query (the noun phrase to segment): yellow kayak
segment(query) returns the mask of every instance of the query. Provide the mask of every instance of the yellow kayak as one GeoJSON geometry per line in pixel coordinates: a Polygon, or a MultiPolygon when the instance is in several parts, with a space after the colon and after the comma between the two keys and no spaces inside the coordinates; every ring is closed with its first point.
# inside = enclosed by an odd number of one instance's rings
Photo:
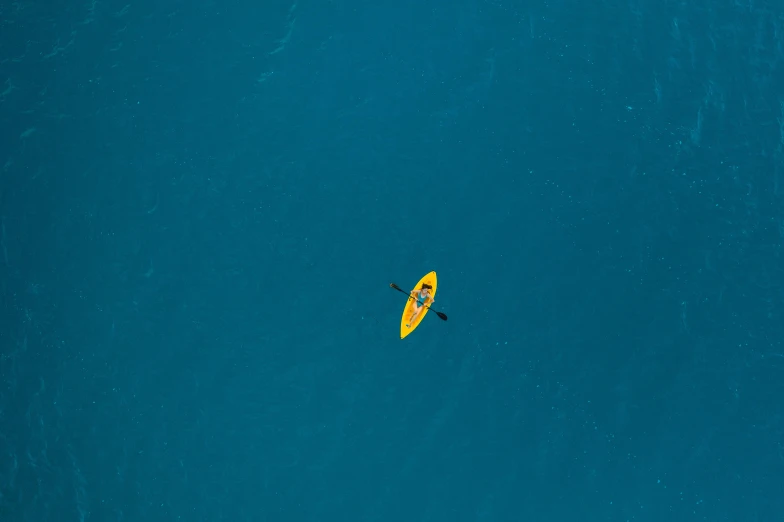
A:
{"type": "MultiPolygon", "coordinates": [[[[409,297],[406,303],[401,320],[400,333],[401,340],[417,328],[429,311],[428,307],[421,311],[411,326],[406,326],[407,322],[414,312],[416,304],[416,300],[412,297],[409,297]]],[[[419,290],[423,283],[429,284],[432,288],[429,293],[435,298],[437,287],[437,279],[436,272],[432,271],[421,278],[417,283],[413,290],[419,290]]],[[[431,301],[429,298],[425,304],[429,305],[431,301]]]]}

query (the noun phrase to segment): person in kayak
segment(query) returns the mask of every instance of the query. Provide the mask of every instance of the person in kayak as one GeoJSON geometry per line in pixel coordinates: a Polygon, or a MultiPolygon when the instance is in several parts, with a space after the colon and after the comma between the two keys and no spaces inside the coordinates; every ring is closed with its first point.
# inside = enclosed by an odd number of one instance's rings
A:
{"type": "Polygon", "coordinates": [[[432,290],[432,286],[424,282],[419,290],[415,289],[410,292],[411,298],[413,298],[415,302],[415,306],[414,311],[406,326],[410,328],[420,313],[425,309],[425,305],[430,306],[434,301],[434,299],[430,292],[432,290]]]}

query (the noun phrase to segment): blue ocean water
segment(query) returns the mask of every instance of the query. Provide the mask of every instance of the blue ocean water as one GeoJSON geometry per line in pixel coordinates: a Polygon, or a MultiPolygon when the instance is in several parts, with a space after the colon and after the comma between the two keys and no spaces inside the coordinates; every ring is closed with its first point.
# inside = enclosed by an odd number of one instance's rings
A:
{"type": "Polygon", "coordinates": [[[0,521],[21,521],[771,521],[784,513],[784,294],[784,6],[770,1],[552,1],[316,2],[114,1],[44,2],[39,0],[0,4],[0,342],[0,521]],[[450,316],[446,323],[431,313],[411,336],[398,339],[404,299],[389,283],[408,289],[430,269],[439,272],[436,308],[450,316]]]}

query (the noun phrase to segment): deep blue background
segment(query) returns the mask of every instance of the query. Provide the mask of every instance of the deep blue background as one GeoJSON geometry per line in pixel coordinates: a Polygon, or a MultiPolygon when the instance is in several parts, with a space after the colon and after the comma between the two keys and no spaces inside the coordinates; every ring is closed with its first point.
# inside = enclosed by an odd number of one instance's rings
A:
{"type": "Polygon", "coordinates": [[[36,2],[0,6],[0,272],[2,313],[0,374],[0,517],[4,521],[591,521],[774,520],[784,512],[784,306],[784,8],[773,2],[549,1],[523,5],[511,1],[261,2],[36,2]],[[430,269],[439,272],[438,307],[451,317],[445,324],[432,315],[404,342],[397,337],[404,300],[388,283],[409,287],[430,269]]]}

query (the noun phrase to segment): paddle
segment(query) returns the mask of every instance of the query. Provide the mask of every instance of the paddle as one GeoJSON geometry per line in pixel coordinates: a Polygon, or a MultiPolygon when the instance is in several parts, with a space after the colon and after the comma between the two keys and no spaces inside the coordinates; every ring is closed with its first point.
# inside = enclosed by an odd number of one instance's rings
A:
{"type": "MultiPolygon", "coordinates": [[[[444,321],[447,321],[448,318],[446,314],[433,310],[430,306],[425,304],[418,300],[417,301],[421,304],[438,315],[438,317],[444,321]]],[[[391,282],[390,287],[401,292],[409,296],[408,297],[413,299],[414,297],[410,295],[410,293],[403,290],[395,284],[391,282]]]]}

